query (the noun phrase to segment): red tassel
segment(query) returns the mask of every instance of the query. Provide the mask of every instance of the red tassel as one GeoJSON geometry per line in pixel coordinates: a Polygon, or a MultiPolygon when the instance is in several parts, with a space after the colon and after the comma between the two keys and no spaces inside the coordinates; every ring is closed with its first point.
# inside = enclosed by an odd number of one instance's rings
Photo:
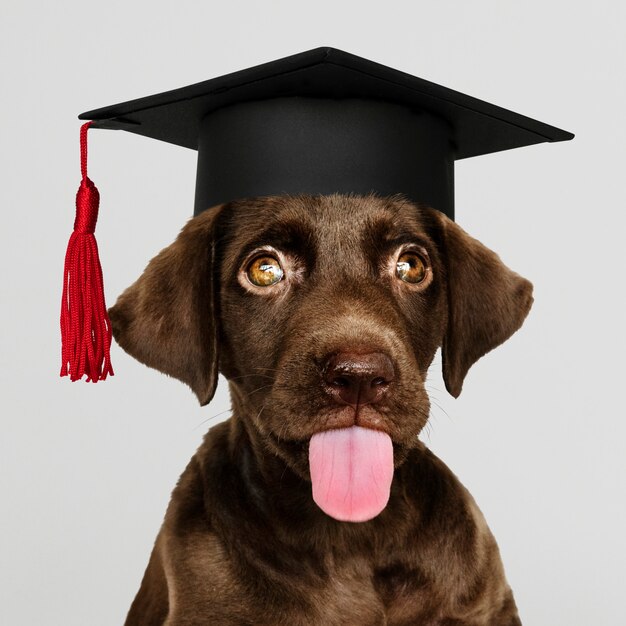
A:
{"type": "Polygon", "coordinates": [[[92,123],[88,122],[81,127],[80,134],[82,180],[76,196],[76,215],[73,232],[69,240],[65,260],[63,290],[61,306],[62,363],[60,376],[70,376],[72,381],[80,380],[85,373],[87,382],[96,382],[114,374],[110,361],[111,327],[105,303],[102,272],[94,233],[98,215],[99,193],[92,181],[87,177],[87,131],[92,123]]]}

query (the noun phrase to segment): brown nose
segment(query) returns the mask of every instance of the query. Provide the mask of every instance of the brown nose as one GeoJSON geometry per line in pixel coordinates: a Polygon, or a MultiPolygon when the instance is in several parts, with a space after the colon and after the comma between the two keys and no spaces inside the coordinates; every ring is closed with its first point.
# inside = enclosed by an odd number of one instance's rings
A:
{"type": "Polygon", "coordinates": [[[358,354],[343,352],[331,356],[326,362],[323,372],[323,378],[327,385],[326,391],[340,404],[346,404],[355,406],[376,402],[384,395],[394,378],[395,371],[392,361],[386,354],[377,352],[358,354]]]}

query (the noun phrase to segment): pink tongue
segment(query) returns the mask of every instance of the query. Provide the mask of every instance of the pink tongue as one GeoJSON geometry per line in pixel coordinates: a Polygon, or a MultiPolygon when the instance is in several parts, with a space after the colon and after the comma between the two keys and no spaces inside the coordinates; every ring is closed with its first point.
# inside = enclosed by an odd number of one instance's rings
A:
{"type": "Polygon", "coordinates": [[[311,439],[309,449],[309,460],[313,499],[320,508],[331,517],[341,521],[361,522],[369,520],[378,515],[385,507],[388,501],[393,474],[393,447],[390,437],[383,432],[356,426],[348,428],[329,430],[315,434],[311,439]]]}

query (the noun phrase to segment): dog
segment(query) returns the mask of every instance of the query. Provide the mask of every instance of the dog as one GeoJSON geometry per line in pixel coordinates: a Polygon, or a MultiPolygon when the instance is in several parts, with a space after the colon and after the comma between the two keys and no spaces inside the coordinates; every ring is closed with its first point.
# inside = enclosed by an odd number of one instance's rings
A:
{"type": "Polygon", "coordinates": [[[109,311],[114,335],[120,346],[139,361],[189,385],[203,406],[211,401],[220,371],[229,383],[233,416],[210,429],[177,483],[138,592],[128,612],[126,625],[445,626],[515,626],[521,624],[495,541],[471,495],[444,464],[418,438],[430,414],[424,379],[439,346],[446,389],[457,398],[471,364],[518,331],[532,304],[532,284],[505,266],[498,256],[441,213],[400,196],[381,197],[373,194],[291,195],[247,199],[216,205],[188,221],[173,244],[161,251],[109,311]]]}

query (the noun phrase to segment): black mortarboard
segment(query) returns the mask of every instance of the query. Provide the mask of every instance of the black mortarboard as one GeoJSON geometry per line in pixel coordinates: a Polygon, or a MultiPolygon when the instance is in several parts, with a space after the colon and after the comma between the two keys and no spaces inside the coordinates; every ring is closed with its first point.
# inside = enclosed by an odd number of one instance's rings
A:
{"type": "Polygon", "coordinates": [[[322,47],[175,90],[83,113],[79,119],[95,120],[91,127],[122,129],[199,151],[196,190],[195,214],[219,203],[240,198],[288,193],[365,193],[373,191],[381,195],[400,193],[438,209],[454,219],[454,160],[550,141],[571,140],[573,134],[413,76],[333,48],[322,47]]]}
{"type": "Polygon", "coordinates": [[[94,233],[98,210],[98,192],[87,176],[87,128],[120,129],[198,150],[195,214],[219,203],[249,197],[285,194],[376,193],[383,196],[399,193],[443,212],[454,219],[454,160],[540,143],[569,140],[573,134],[334,48],[319,48],[179,89],[83,113],[78,117],[91,121],[81,127],[81,158],[82,180],[77,197],[76,221],[66,254],[61,320],[63,342],[61,374],[76,380],[87,374],[87,380],[98,381],[113,373],[109,358],[111,335],[94,233]]]}

